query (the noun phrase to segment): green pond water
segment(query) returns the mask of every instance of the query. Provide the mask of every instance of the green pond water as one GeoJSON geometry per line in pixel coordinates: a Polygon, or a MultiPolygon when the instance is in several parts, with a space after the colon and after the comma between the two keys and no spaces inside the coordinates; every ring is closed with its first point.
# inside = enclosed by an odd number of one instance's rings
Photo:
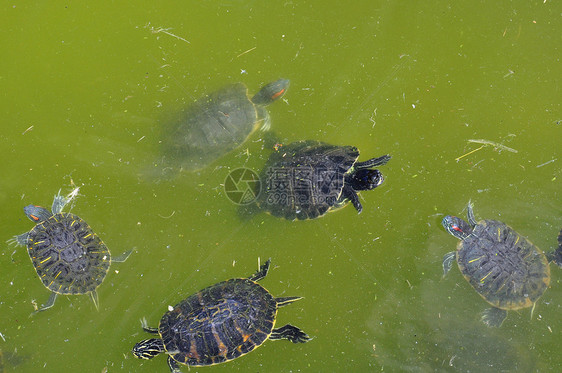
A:
{"type": "Polygon", "coordinates": [[[168,306],[207,286],[229,278],[248,276],[256,271],[259,262],[272,257],[272,270],[261,283],[276,296],[301,296],[305,299],[279,310],[277,323],[298,325],[314,339],[299,346],[286,341],[271,341],[239,360],[211,367],[191,368],[191,372],[230,371],[257,372],[413,372],[558,371],[562,363],[562,270],[553,265],[551,285],[534,308],[511,312],[501,328],[489,329],[478,320],[487,303],[468,285],[456,266],[443,280],[441,263],[444,253],[453,250],[458,240],[446,233],[439,222],[447,214],[465,215],[467,201],[473,201],[477,218],[501,219],[545,251],[553,250],[562,224],[562,146],[560,59],[562,7],[558,1],[461,2],[331,1],[168,1],[127,3],[27,2],[5,1],[0,7],[2,54],[0,62],[1,242],[33,228],[21,209],[28,204],[50,205],[57,190],[64,194],[81,187],[71,210],[87,221],[115,255],[135,248],[127,263],[114,263],[98,291],[100,308],[98,312],[88,296],[60,296],[53,308],[30,317],[34,303],[43,304],[50,295],[36,275],[25,249],[3,244],[0,256],[0,372],[168,372],[164,355],[147,362],[132,357],[131,346],[149,336],[140,329],[143,316],[154,327],[168,306]],[[312,221],[287,221],[264,214],[241,220],[237,206],[226,197],[222,185],[229,172],[241,166],[260,170],[271,151],[258,131],[242,146],[199,172],[181,174],[174,178],[142,177],[158,159],[160,129],[166,121],[202,95],[233,82],[244,82],[253,94],[265,83],[282,77],[292,80],[284,99],[268,107],[273,128],[283,143],[311,138],[335,144],[358,146],[362,160],[390,153],[393,159],[381,169],[387,180],[378,189],[360,194],[364,210],[359,216],[351,206],[312,221]],[[486,145],[469,140],[486,140],[503,146],[486,145]]]}

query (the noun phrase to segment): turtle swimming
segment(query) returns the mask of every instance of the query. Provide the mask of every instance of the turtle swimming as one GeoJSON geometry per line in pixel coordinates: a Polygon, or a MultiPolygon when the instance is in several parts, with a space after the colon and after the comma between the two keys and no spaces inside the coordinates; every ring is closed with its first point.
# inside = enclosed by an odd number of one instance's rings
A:
{"type": "Polygon", "coordinates": [[[165,126],[162,142],[163,154],[165,159],[184,170],[193,171],[201,169],[218,159],[239,146],[258,128],[265,130],[270,129],[270,118],[265,106],[281,98],[286,92],[289,86],[289,80],[280,79],[263,86],[259,92],[251,98],[248,93],[248,88],[242,83],[229,85],[217,91],[204,96],[188,107],[181,115],[181,119],[165,126]]]}
{"type": "Polygon", "coordinates": [[[99,305],[96,289],[103,281],[108,271],[111,262],[124,262],[132,252],[128,251],[116,258],[112,258],[108,248],[86,222],[76,215],[62,211],[64,207],[71,200],[61,196],[59,192],[54,198],[51,211],[39,206],[29,205],[24,208],[25,215],[36,224],[30,231],[16,236],[8,242],[26,246],[33,265],[44,286],[52,292],[47,302],[35,311],[43,311],[53,306],[58,294],[69,295],[76,295],[89,293],[97,310],[99,305]]]}
{"type": "Polygon", "coordinates": [[[455,216],[448,215],[443,218],[442,223],[447,232],[459,239],[457,250],[445,254],[443,261],[443,267],[444,277],[452,267],[452,262],[456,259],[459,269],[465,278],[471,285],[492,307],[482,312],[482,320],[487,326],[500,327],[507,316],[507,311],[533,307],[550,284],[550,271],[549,262],[554,261],[558,266],[562,266],[561,256],[562,246],[546,255],[527,239],[502,222],[494,220],[486,220],[476,221],[470,201],[467,207],[467,222],[455,216]]]}
{"type": "Polygon", "coordinates": [[[358,196],[357,192],[364,190],[371,190],[382,184],[384,180],[382,173],[374,167],[385,165],[392,157],[385,155],[358,163],[359,151],[355,146],[340,146],[312,140],[305,140],[292,143],[279,147],[271,154],[262,171],[260,177],[262,189],[257,198],[257,207],[275,216],[282,217],[289,220],[299,219],[313,219],[321,216],[332,210],[342,207],[351,202],[359,214],[363,208],[358,196]]]}
{"type": "Polygon", "coordinates": [[[155,338],[143,340],[134,346],[132,352],[134,356],[140,359],[150,359],[161,353],[168,354],[167,362],[171,371],[175,373],[180,372],[180,364],[190,366],[205,366],[227,362],[250,352],[269,339],[274,340],[286,339],[294,343],[304,343],[311,339],[301,329],[289,324],[275,329],[276,316],[278,308],[298,300],[302,297],[275,297],[257,283],[267,275],[270,265],[269,259],[256,273],[248,278],[237,278],[218,283],[202,290],[188,297],[164,314],[160,321],[158,328],[149,328],[143,320],[143,329],[147,332],[154,334],[155,338]]]}

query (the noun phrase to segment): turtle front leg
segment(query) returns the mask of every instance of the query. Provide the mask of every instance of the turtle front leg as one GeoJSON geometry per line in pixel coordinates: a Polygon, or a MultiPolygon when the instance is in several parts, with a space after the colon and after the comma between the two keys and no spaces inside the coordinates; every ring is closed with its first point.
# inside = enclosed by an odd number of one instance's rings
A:
{"type": "Polygon", "coordinates": [[[27,232],[22,234],[13,236],[14,237],[6,241],[10,245],[16,245],[25,246],[27,245],[28,235],[29,233],[27,232]]]}
{"type": "Polygon", "coordinates": [[[264,132],[269,131],[271,127],[271,121],[270,116],[268,112],[265,108],[261,106],[257,108],[258,112],[258,119],[262,118],[262,124],[260,130],[264,132]]]}
{"type": "Polygon", "coordinates": [[[391,155],[383,155],[383,156],[375,158],[362,162],[358,162],[353,166],[357,169],[364,169],[371,168],[377,166],[384,165],[391,159],[391,155]]]}
{"type": "Polygon", "coordinates": [[[470,199],[467,205],[467,217],[469,224],[473,227],[475,227],[477,225],[477,221],[474,214],[473,209],[473,204],[471,200],[470,199]]]}
{"type": "Polygon", "coordinates": [[[53,214],[56,214],[62,212],[63,207],[70,201],[65,198],[65,197],[60,195],[60,189],[59,192],[54,197],[54,198],[51,210],[53,214]]]}
{"type": "Polygon", "coordinates": [[[360,213],[362,212],[362,204],[361,204],[357,193],[353,188],[353,187],[347,184],[345,184],[342,191],[342,195],[343,199],[349,199],[357,211],[360,213]]]}
{"type": "Polygon", "coordinates": [[[442,264],[443,268],[443,277],[445,277],[450,270],[452,266],[452,263],[455,261],[456,257],[456,251],[452,251],[444,255],[442,264]]]}
{"type": "Polygon", "coordinates": [[[174,373],[181,373],[181,371],[178,363],[170,356],[169,355],[167,361],[171,372],[174,373]]]}
{"type": "Polygon", "coordinates": [[[256,282],[266,277],[267,274],[270,266],[271,259],[268,259],[260,268],[255,274],[248,278],[251,280],[256,282]]]}
{"type": "Polygon", "coordinates": [[[299,328],[289,324],[288,324],[280,328],[273,329],[269,339],[274,340],[286,339],[294,343],[303,343],[308,342],[311,338],[299,328]]]}
{"type": "Polygon", "coordinates": [[[141,319],[141,325],[143,330],[146,332],[153,334],[159,334],[159,332],[158,328],[150,327],[148,325],[146,318],[143,317],[142,321],[141,319]]]}

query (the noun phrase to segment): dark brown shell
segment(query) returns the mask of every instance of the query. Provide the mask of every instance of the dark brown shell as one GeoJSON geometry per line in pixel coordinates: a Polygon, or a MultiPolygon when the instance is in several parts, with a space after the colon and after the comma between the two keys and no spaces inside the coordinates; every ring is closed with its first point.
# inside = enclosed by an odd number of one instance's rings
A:
{"type": "Polygon", "coordinates": [[[217,364],[231,360],[248,353],[268,339],[273,329],[277,312],[277,303],[275,299],[265,288],[250,279],[232,279],[211,286],[189,297],[178,304],[163,316],[159,325],[159,332],[161,336],[166,350],[175,361],[190,366],[201,366],[217,364]]]}
{"type": "Polygon", "coordinates": [[[290,220],[297,219],[311,219],[319,217],[331,210],[343,206],[348,201],[341,198],[345,176],[352,168],[359,156],[359,150],[352,146],[337,146],[311,140],[305,140],[289,144],[272,153],[265,165],[260,177],[262,181],[262,191],[257,199],[259,207],[275,216],[282,217],[290,220]]]}

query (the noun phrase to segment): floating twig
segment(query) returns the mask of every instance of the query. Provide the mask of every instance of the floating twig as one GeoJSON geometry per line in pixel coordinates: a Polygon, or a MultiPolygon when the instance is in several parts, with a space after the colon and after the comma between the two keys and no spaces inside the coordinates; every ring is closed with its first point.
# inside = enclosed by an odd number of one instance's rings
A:
{"type": "Polygon", "coordinates": [[[187,43],[189,44],[191,43],[187,40],[183,38],[168,31],[169,30],[171,30],[171,28],[161,28],[163,27],[155,28],[149,25],[151,24],[149,23],[144,27],[147,28],[154,34],[161,33],[163,33],[178,39],[187,43]]]}
{"type": "Polygon", "coordinates": [[[557,159],[555,158],[553,159],[552,159],[546,162],[536,166],[536,168],[539,168],[551,163],[555,162],[557,159]]]}
{"type": "Polygon", "coordinates": [[[250,52],[256,49],[258,47],[255,47],[251,48],[247,50],[236,56],[236,58],[241,57],[241,56],[250,52]]]}
{"type": "Polygon", "coordinates": [[[158,215],[158,216],[164,219],[168,219],[172,217],[175,213],[176,212],[175,210],[168,216],[163,216],[159,214],[158,215]]]}
{"type": "Polygon", "coordinates": [[[514,153],[518,153],[518,151],[512,148],[506,146],[502,144],[488,140],[482,139],[468,139],[468,142],[479,143],[479,144],[490,145],[500,149],[509,151],[514,153]]]}
{"type": "Polygon", "coordinates": [[[486,146],[487,145],[483,145],[478,148],[471,151],[460,156],[454,159],[458,162],[461,159],[473,153],[480,150],[486,146]]]}
{"type": "Polygon", "coordinates": [[[495,148],[501,149],[502,150],[506,150],[514,153],[518,153],[518,151],[512,148],[506,146],[502,144],[488,140],[482,139],[468,139],[468,142],[482,144],[481,146],[462,155],[454,159],[458,162],[461,159],[471,154],[476,152],[487,146],[492,146],[495,148]]]}

